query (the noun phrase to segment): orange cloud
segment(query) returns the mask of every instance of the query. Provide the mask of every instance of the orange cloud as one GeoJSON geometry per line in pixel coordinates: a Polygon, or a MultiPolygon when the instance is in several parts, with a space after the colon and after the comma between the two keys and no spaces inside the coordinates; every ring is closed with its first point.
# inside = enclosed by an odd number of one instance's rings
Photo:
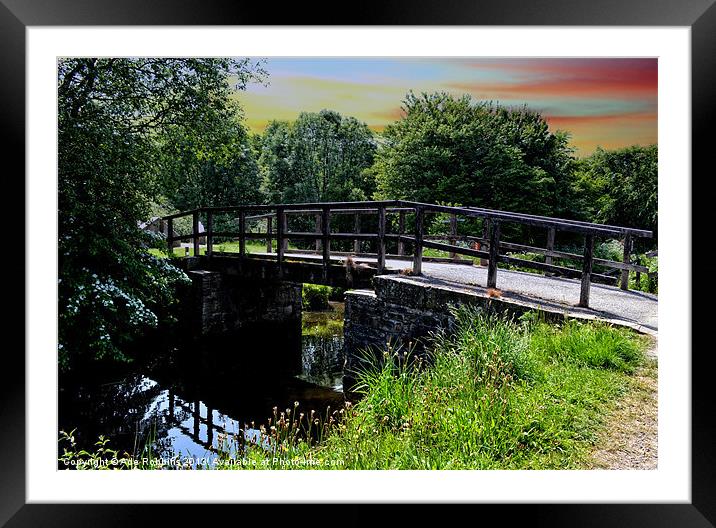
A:
{"type": "Polygon", "coordinates": [[[539,59],[535,60],[479,61],[466,64],[472,68],[498,70],[511,73],[514,78],[500,82],[462,82],[449,84],[454,88],[495,95],[503,98],[510,95],[589,96],[624,98],[629,97],[656,97],[658,70],[657,59],[539,59]]]}

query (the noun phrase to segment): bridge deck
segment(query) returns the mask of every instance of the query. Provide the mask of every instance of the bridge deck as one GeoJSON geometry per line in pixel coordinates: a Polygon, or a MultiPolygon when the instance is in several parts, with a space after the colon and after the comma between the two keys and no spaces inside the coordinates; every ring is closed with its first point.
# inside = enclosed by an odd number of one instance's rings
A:
{"type": "MultiPolygon", "coordinates": [[[[590,308],[581,308],[576,306],[580,291],[580,280],[559,277],[550,277],[538,274],[500,269],[497,281],[497,288],[501,290],[503,299],[516,302],[537,305],[547,309],[565,311],[571,314],[624,322],[647,333],[656,334],[658,330],[658,301],[655,295],[630,290],[626,291],[616,287],[592,283],[591,289],[590,308]]],[[[423,262],[423,277],[410,277],[410,280],[424,281],[441,286],[480,291],[485,291],[487,282],[487,268],[483,266],[432,262],[423,262]]],[[[400,260],[387,258],[385,267],[390,271],[397,271],[411,268],[410,260],[400,260]]],[[[321,255],[290,252],[285,257],[321,261],[321,255]]],[[[377,259],[368,257],[353,257],[354,262],[375,263],[377,259]]],[[[339,264],[345,257],[339,258],[333,257],[332,261],[339,264]]],[[[257,254],[263,256],[271,256],[275,258],[275,254],[257,254]]]]}

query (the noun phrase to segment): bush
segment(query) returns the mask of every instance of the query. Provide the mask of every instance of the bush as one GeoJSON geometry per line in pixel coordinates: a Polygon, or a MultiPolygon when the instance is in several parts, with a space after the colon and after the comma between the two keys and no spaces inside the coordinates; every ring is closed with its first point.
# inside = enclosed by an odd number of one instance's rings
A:
{"type": "Polygon", "coordinates": [[[304,284],[302,291],[302,300],[304,309],[313,310],[324,310],[329,308],[329,296],[331,292],[331,288],[327,286],[308,284],[304,284]]]}
{"type": "Polygon", "coordinates": [[[633,373],[642,357],[639,341],[635,340],[628,330],[617,328],[601,323],[587,323],[571,320],[560,326],[540,325],[536,326],[532,335],[532,346],[551,357],[585,367],[610,370],[628,373],[633,373]]]}

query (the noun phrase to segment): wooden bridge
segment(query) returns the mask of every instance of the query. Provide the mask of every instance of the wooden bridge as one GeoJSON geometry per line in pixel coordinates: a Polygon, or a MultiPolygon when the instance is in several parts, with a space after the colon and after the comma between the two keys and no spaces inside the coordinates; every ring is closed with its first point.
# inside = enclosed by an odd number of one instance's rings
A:
{"type": "Polygon", "coordinates": [[[279,279],[361,288],[371,276],[390,273],[420,276],[424,274],[424,262],[431,260],[447,264],[480,262],[487,270],[484,288],[498,288],[498,263],[580,280],[578,307],[589,307],[591,282],[615,285],[628,291],[630,270],[645,275],[649,269],[632,261],[633,240],[638,237],[652,238],[652,231],[474,207],[455,207],[398,200],[387,201],[343,202],[205,207],[163,217],[169,255],[180,241],[190,241],[195,256],[200,254],[204,244],[206,257],[219,261],[238,261],[279,279]],[[619,239],[624,243],[621,261],[606,260],[593,257],[596,239],[619,239]],[[505,240],[505,234],[517,229],[528,230],[533,235],[542,230],[547,247],[534,247],[505,240]],[[555,250],[555,240],[559,232],[567,233],[571,240],[579,240],[583,248],[581,254],[555,250]],[[222,241],[239,241],[238,253],[217,252],[214,248],[222,241]],[[250,240],[266,241],[266,252],[247,254],[246,243],[250,240]],[[447,252],[448,258],[423,257],[425,248],[447,252]],[[469,223],[471,232],[481,232],[482,236],[459,234],[459,223],[469,223]],[[532,253],[546,256],[543,263],[519,257],[520,253],[532,253]],[[289,250],[289,241],[300,241],[304,248],[289,250]],[[191,225],[182,233],[179,224],[191,218],[191,225]],[[445,224],[442,234],[432,234],[433,228],[445,224]],[[386,262],[405,262],[405,266],[386,266],[386,262]],[[342,251],[332,251],[332,244],[345,246],[342,251]],[[601,273],[593,272],[595,264],[607,270],[601,273]],[[355,260],[351,266],[348,256],[353,256],[355,260]],[[563,265],[565,261],[576,265],[563,265]]]}

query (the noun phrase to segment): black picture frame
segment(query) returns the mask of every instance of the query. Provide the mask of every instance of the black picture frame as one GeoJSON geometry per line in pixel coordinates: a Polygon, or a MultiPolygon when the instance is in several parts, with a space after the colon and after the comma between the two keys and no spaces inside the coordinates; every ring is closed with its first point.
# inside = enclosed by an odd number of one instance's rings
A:
{"type": "MultiPolygon", "coordinates": [[[[30,26],[113,25],[343,25],[432,25],[669,26],[691,27],[692,119],[692,197],[708,197],[708,192],[694,192],[706,182],[707,159],[713,150],[709,132],[716,114],[712,88],[715,84],[716,8],[713,0],[511,0],[427,2],[396,0],[389,2],[362,2],[349,21],[340,17],[340,9],[319,4],[287,3],[275,6],[224,0],[159,0],[150,4],[142,0],[0,0],[0,53],[4,79],[0,83],[0,117],[6,149],[4,185],[20,209],[12,215],[23,225],[25,188],[23,175],[25,166],[25,27],[30,26]],[[16,161],[14,171],[9,170],[8,160],[16,161]]],[[[688,504],[578,504],[485,505],[479,507],[499,515],[503,523],[560,526],[713,526],[716,521],[716,439],[712,405],[710,347],[706,344],[692,352],[692,501],[688,504]]],[[[0,526],[124,526],[160,515],[164,524],[183,520],[187,509],[176,505],[156,511],[157,506],[131,505],[25,504],[25,366],[23,337],[21,345],[4,346],[0,398],[0,455],[0,526]]],[[[374,514],[372,506],[345,505],[333,522],[365,525],[374,514]]],[[[692,240],[709,240],[708,204],[700,208],[692,201],[692,240]]],[[[24,252],[16,242],[3,267],[7,277],[25,276],[25,285],[33,278],[26,275],[24,252]]],[[[6,315],[11,328],[25,327],[24,290],[14,295],[13,309],[6,315]]],[[[704,333],[708,312],[699,310],[692,300],[692,338],[704,333]]],[[[271,516],[296,517],[295,509],[271,508],[271,516]]],[[[713,264],[704,270],[693,260],[692,276],[713,274],[713,264]]],[[[221,519],[226,506],[211,505],[213,520],[221,519]]],[[[255,514],[244,509],[241,517],[246,520],[255,514]]],[[[20,280],[5,280],[20,289],[20,280]]],[[[700,262],[709,262],[708,253],[700,262]]],[[[689,175],[678,175],[686,182],[689,175]]],[[[709,291],[699,294],[708,298],[709,291]]]]}

